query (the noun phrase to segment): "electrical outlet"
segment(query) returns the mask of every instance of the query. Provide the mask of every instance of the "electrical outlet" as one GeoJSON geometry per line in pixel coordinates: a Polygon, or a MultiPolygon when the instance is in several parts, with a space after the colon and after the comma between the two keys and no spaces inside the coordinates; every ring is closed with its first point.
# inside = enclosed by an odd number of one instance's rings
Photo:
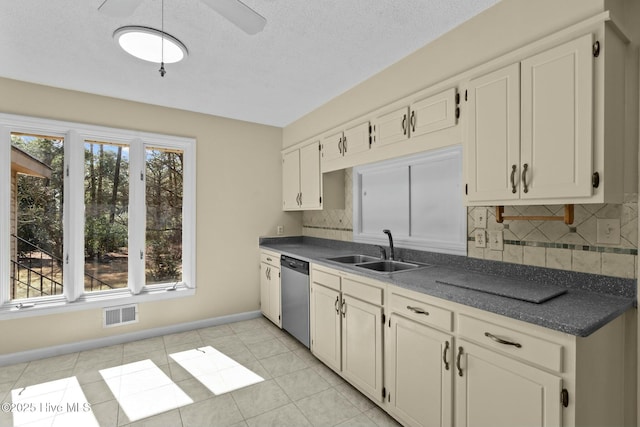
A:
{"type": "Polygon", "coordinates": [[[619,244],[621,240],[621,236],[620,219],[597,219],[596,228],[596,237],[597,243],[608,244],[619,244]]]}
{"type": "Polygon", "coordinates": [[[474,213],[474,222],[475,228],[487,229],[487,209],[485,208],[475,208],[474,213]]]}
{"type": "Polygon", "coordinates": [[[489,245],[491,250],[502,251],[504,250],[503,233],[500,229],[499,231],[493,231],[489,232],[489,245]]]}
{"type": "Polygon", "coordinates": [[[284,233],[284,226],[282,225],[278,225],[277,228],[277,235],[283,235],[284,233]]]}
{"type": "Polygon", "coordinates": [[[475,246],[478,248],[485,248],[486,246],[486,232],[483,230],[479,230],[475,232],[475,246]]]}

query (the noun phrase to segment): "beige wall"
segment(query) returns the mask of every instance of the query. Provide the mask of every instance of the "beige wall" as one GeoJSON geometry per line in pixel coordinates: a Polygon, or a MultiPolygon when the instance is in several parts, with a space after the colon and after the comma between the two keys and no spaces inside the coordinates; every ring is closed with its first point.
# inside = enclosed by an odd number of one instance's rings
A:
{"type": "Polygon", "coordinates": [[[140,323],[116,328],[102,329],[102,310],[91,310],[55,315],[0,321],[0,354],[4,354],[198,320],[259,309],[258,235],[275,235],[276,225],[284,225],[287,234],[301,234],[301,217],[299,213],[286,214],[281,211],[281,189],[280,152],[282,141],[282,130],[278,128],[70,91],[4,79],[0,79],[0,112],[197,138],[197,292],[195,297],[140,304],[140,323]]]}
{"type": "Polygon", "coordinates": [[[284,128],[283,137],[284,148],[337,126],[342,123],[360,116],[417,91],[428,87],[520,47],[528,43],[594,15],[604,10],[604,0],[504,0],[398,62],[284,128]]]}

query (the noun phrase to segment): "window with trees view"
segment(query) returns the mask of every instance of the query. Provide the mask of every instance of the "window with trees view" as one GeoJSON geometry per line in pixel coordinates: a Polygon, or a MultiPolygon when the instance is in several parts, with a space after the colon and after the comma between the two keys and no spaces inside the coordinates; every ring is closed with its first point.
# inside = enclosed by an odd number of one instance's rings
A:
{"type": "Polygon", "coordinates": [[[114,295],[150,294],[169,289],[194,288],[195,218],[195,141],[191,139],[5,115],[0,114],[0,191],[0,304],[0,312],[10,304],[14,307],[31,307],[51,301],[94,301],[107,294],[112,301],[114,295]]]}

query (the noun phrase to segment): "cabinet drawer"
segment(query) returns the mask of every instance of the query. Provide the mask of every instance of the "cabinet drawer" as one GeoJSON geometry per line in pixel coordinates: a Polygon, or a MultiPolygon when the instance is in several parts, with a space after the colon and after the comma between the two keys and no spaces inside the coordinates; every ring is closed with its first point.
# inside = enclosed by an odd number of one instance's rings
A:
{"type": "Polygon", "coordinates": [[[421,323],[431,325],[447,331],[452,331],[453,327],[453,315],[451,311],[434,306],[418,300],[392,293],[390,299],[390,312],[394,312],[400,314],[405,317],[421,323]]]}
{"type": "Polygon", "coordinates": [[[344,278],[342,285],[342,292],[346,294],[367,302],[377,305],[383,305],[383,289],[367,284],[352,280],[352,279],[344,278]]]}
{"type": "Polygon", "coordinates": [[[267,263],[273,265],[279,266],[280,264],[280,254],[272,252],[262,251],[261,252],[261,262],[267,263]]]}
{"type": "Polygon", "coordinates": [[[341,289],[340,277],[336,275],[325,272],[314,268],[311,272],[311,279],[313,283],[317,283],[327,287],[335,290],[340,291],[341,289]]]}
{"type": "Polygon", "coordinates": [[[558,344],[511,329],[461,314],[458,319],[459,335],[487,347],[512,355],[557,372],[562,372],[562,346],[558,344]]]}

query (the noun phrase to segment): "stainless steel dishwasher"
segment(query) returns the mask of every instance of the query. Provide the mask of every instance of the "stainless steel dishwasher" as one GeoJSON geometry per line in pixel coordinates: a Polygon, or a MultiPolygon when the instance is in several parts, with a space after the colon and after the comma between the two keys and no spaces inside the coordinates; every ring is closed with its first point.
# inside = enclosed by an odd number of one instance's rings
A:
{"type": "Polygon", "coordinates": [[[310,343],[309,320],[310,289],[309,280],[309,264],[310,263],[283,255],[281,257],[281,298],[282,320],[282,327],[309,349],[310,343]]]}

